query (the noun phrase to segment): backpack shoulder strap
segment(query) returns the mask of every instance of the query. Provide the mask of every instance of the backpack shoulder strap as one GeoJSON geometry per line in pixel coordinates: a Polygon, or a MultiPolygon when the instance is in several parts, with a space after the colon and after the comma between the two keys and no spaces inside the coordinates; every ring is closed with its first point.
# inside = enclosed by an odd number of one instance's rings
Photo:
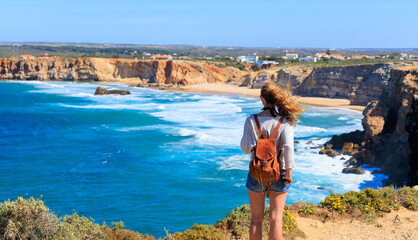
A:
{"type": "Polygon", "coordinates": [[[257,128],[257,130],[259,134],[260,138],[263,138],[263,134],[261,130],[259,121],[257,115],[257,114],[252,115],[254,116],[255,121],[257,128]]]}
{"type": "Polygon", "coordinates": [[[270,138],[273,139],[275,139],[276,136],[279,128],[284,118],[284,116],[281,116],[281,117],[278,123],[275,128],[273,133],[270,138]]]}

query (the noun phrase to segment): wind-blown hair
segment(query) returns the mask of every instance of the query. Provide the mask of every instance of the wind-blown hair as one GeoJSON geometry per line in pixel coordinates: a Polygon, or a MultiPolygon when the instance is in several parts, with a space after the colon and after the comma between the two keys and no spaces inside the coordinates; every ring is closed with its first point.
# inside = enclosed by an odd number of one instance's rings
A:
{"type": "Polygon", "coordinates": [[[303,105],[298,101],[298,97],[292,95],[291,91],[288,89],[283,89],[279,88],[276,84],[272,83],[267,83],[262,87],[261,92],[261,96],[265,99],[267,103],[274,104],[277,108],[278,111],[281,116],[284,116],[289,123],[294,126],[300,121],[299,119],[305,111],[302,108],[303,105]]]}

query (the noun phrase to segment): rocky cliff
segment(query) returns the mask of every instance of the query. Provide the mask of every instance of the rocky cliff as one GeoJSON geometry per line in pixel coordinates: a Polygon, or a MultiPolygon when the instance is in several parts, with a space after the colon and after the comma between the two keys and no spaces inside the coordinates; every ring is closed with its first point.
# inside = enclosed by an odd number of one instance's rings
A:
{"type": "Polygon", "coordinates": [[[55,59],[0,59],[0,79],[42,80],[99,81],[119,81],[137,85],[167,84],[167,86],[196,84],[201,83],[229,83],[256,88],[260,88],[267,82],[272,81],[284,88],[289,85],[296,93],[303,96],[336,97],[349,98],[352,105],[366,105],[369,101],[378,99],[387,83],[390,76],[390,69],[407,65],[418,65],[418,62],[369,64],[349,66],[315,67],[308,65],[297,65],[290,66],[282,65],[256,72],[245,70],[240,70],[236,67],[228,66],[224,63],[210,63],[195,61],[166,61],[144,60],[114,59],[86,58],[73,59],[57,58],[55,59]]]}
{"type": "Polygon", "coordinates": [[[0,79],[37,80],[60,80],[81,81],[85,80],[104,81],[127,81],[139,83],[153,83],[176,84],[186,85],[200,83],[225,82],[231,79],[241,79],[245,73],[235,68],[231,67],[220,68],[212,65],[200,62],[170,61],[158,61],[119,59],[84,58],[74,59],[56,58],[58,59],[0,59],[0,79]]]}
{"type": "Polygon", "coordinates": [[[340,136],[334,136],[330,143],[336,146],[343,146],[342,142],[354,142],[355,147],[353,157],[351,161],[358,165],[364,163],[379,167],[384,173],[388,173],[390,177],[389,184],[404,185],[405,183],[412,186],[418,184],[418,148],[417,143],[418,137],[418,67],[403,67],[392,69],[387,85],[385,86],[379,99],[369,103],[363,113],[364,117],[362,121],[364,132],[360,132],[348,134],[344,134],[340,136]],[[358,140],[359,135],[363,140],[358,140]],[[350,140],[346,137],[351,135],[350,140]]]}
{"type": "Polygon", "coordinates": [[[352,105],[366,105],[369,101],[378,99],[382,92],[383,88],[387,85],[391,69],[398,67],[410,65],[418,65],[417,61],[409,63],[392,63],[370,64],[347,66],[325,67],[315,67],[312,71],[295,90],[296,93],[307,96],[328,97],[338,97],[349,98],[352,105]]]}
{"type": "Polygon", "coordinates": [[[263,70],[255,73],[251,73],[246,76],[242,84],[244,86],[249,86],[252,88],[260,88],[266,83],[270,81],[277,83],[280,87],[285,88],[289,85],[293,89],[299,86],[303,81],[312,71],[312,67],[300,66],[281,66],[281,67],[263,70]]]}
{"type": "Polygon", "coordinates": [[[276,82],[280,87],[285,87],[289,84],[295,93],[303,96],[326,97],[348,98],[352,105],[366,105],[370,101],[378,99],[387,83],[390,76],[390,70],[397,67],[408,66],[418,66],[418,62],[404,62],[400,63],[391,63],[369,64],[346,66],[330,66],[312,67],[308,65],[286,66],[281,66],[246,75],[242,85],[254,88],[259,88],[267,82],[270,81],[276,82]]]}

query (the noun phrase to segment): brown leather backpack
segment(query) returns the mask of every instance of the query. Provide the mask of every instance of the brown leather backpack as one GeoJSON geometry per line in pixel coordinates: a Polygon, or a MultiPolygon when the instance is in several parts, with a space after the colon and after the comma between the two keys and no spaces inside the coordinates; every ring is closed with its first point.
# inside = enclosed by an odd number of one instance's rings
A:
{"type": "MultiPolygon", "coordinates": [[[[260,138],[257,140],[255,150],[254,156],[250,163],[249,168],[251,176],[260,184],[266,183],[268,184],[267,191],[267,196],[269,199],[270,193],[271,184],[280,180],[280,164],[278,160],[278,156],[280,156],[280,150],[278,155],[277,153],[276,142],[275,136],[276,137],[279,128],[284,118],[282,115],[270,138],[262,133],[257,115],[254,115],[254,117],[257,128],[260,138]]],[[[268,133],[265,134],[268,135],[268,133]]]]}

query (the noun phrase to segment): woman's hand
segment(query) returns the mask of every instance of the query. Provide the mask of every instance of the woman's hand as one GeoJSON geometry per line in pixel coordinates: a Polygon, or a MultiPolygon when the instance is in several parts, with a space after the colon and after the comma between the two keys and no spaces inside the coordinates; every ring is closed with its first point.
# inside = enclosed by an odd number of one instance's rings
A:
{"type": "Polygon", "coordinates": [[[284,178],[283,183],[287,185],[292,183],[293,181],[292,176],[291,178],[292,173],[292,169],[286,169],[285,175],[284,178]]]}

